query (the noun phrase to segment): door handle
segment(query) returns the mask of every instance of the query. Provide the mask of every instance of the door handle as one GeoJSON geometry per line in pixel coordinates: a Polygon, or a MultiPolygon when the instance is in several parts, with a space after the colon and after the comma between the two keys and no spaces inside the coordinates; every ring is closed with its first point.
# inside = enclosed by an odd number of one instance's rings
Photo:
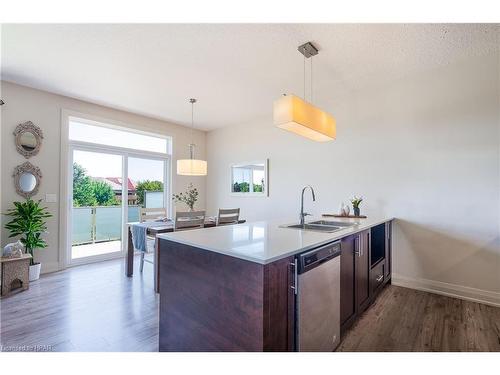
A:
{"type": "Polygon", "coordinates": [[[290,266],[293,267],[293,273],[294,271],[293,278],[293,285],[291,285],[291,289],[293,289],[296,296],[297,292],[297,282],[298,276],[297,263],[297,259],[295,258],[293,263],[290,263],[290,266]]]}
{"type": "Polygon", "coordinates": [[[382,273],[381,275],[379,275],[376,279],[376,280],[378,283],[382,281],[384,277],[382,273]]]}
{"type": "Polygon", "coordinates": [[[361,237],[359,234],[357,237],[356,243],[357,241],[357,249],[355,251],[355,255],[359,256],[357,257],[362,257],[363,255],[361,244],[361,237]]]}

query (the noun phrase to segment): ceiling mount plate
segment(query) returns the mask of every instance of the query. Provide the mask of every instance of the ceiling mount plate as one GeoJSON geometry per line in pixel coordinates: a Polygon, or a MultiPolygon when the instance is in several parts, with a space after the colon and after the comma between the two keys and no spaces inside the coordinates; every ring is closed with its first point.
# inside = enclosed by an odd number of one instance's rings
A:
{"type": "Polygon", "coordinates": [[[308,42],[298,47],[298,51],[300,52],[307,58],[317,55],[319,51],[312,43],[313,42],[308,42]]]}

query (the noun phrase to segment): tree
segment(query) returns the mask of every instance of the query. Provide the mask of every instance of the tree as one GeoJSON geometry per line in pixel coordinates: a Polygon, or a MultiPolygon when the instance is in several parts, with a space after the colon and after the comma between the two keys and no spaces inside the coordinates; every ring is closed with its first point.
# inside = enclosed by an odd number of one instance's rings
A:
{"type": "Polygon", "coordinates": [[[262,177],[260,184],[254,184],[253,186],[254,192],[263,192],[264,186],[264,180],[262,177]]]}
{"type": "Polygon", "coordinates": [[[94,206],[97,202],[94,195],[91,178],[86,174],[86,170],[80,165],[76,163],[73,163],[73,204],[75,207],[82,206],[94,206]]]}
{"type": "Polygon", "coordinates": [[[73,205],[76,207],[82,206],[111,205],[115,205],[119,204],[116,198],[113,190],[110,185],[103,181],[96,181],[87,175],[87,171],[80,165],[74,162],[73,167],[73,205]]]}
{"type": "Polygon", "coordinates": [[[82,166],[77,163],[73,163],[73,186],[74,186],[80,183],[87,177],[86,172],[86,171],[82,166]]]}
{"type": "Polygon", "coordinates": [[[110,185],[105,182],[101,181],[95,181],[95,180],[91,182],[92,193],[95,199],[97,205],[105,206],[118,204],[117,198],[116,200],[115,195],[113,190],[110,185]]]}
{"type": "Polygon", "coordinates": [[[149,180],[145,180],[137,183],[136,188],[136,193],[138,198],[137,202],[140,206],[141,205],[145,203],[145,192],[148,191],[163,191],[163,184],[161,181],[153,180],[154,181],[149,180]]]}
{"type": "Polygon", "coordinates": [[[242,183],[235,182],[233,186],[233,191],[236,192],[249,192],[249,189],[250,187],[248,182],[240,182],[242,183]]]}

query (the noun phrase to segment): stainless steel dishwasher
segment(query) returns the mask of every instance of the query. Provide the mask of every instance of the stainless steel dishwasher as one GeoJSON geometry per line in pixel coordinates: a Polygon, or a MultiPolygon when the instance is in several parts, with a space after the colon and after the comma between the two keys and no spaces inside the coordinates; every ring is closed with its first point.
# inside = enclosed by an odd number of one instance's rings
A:
{"type": "Polygon", "coordinates": [[[314,351],[325,352],[335,350],[340,341],[340,242],[335,242],[307,252],[297,256],[296,260],[297,264],[296,269],[297,273],[296,288],[297,295],[296,302],[296,350],[301,351],[314,351]]]}

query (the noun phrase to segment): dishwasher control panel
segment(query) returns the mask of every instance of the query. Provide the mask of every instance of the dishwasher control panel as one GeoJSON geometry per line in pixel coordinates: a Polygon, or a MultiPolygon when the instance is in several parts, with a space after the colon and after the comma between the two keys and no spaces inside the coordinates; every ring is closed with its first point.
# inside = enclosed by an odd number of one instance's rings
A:
{"type": "Polygon", "coordinates": [[[339,255],[341,251],[340,242],[335,242],[316,249],[311,250],[298,256],[298,272],[301,273],[305,272],[317,266],[325,261],[335,257],[339,255]]]}

